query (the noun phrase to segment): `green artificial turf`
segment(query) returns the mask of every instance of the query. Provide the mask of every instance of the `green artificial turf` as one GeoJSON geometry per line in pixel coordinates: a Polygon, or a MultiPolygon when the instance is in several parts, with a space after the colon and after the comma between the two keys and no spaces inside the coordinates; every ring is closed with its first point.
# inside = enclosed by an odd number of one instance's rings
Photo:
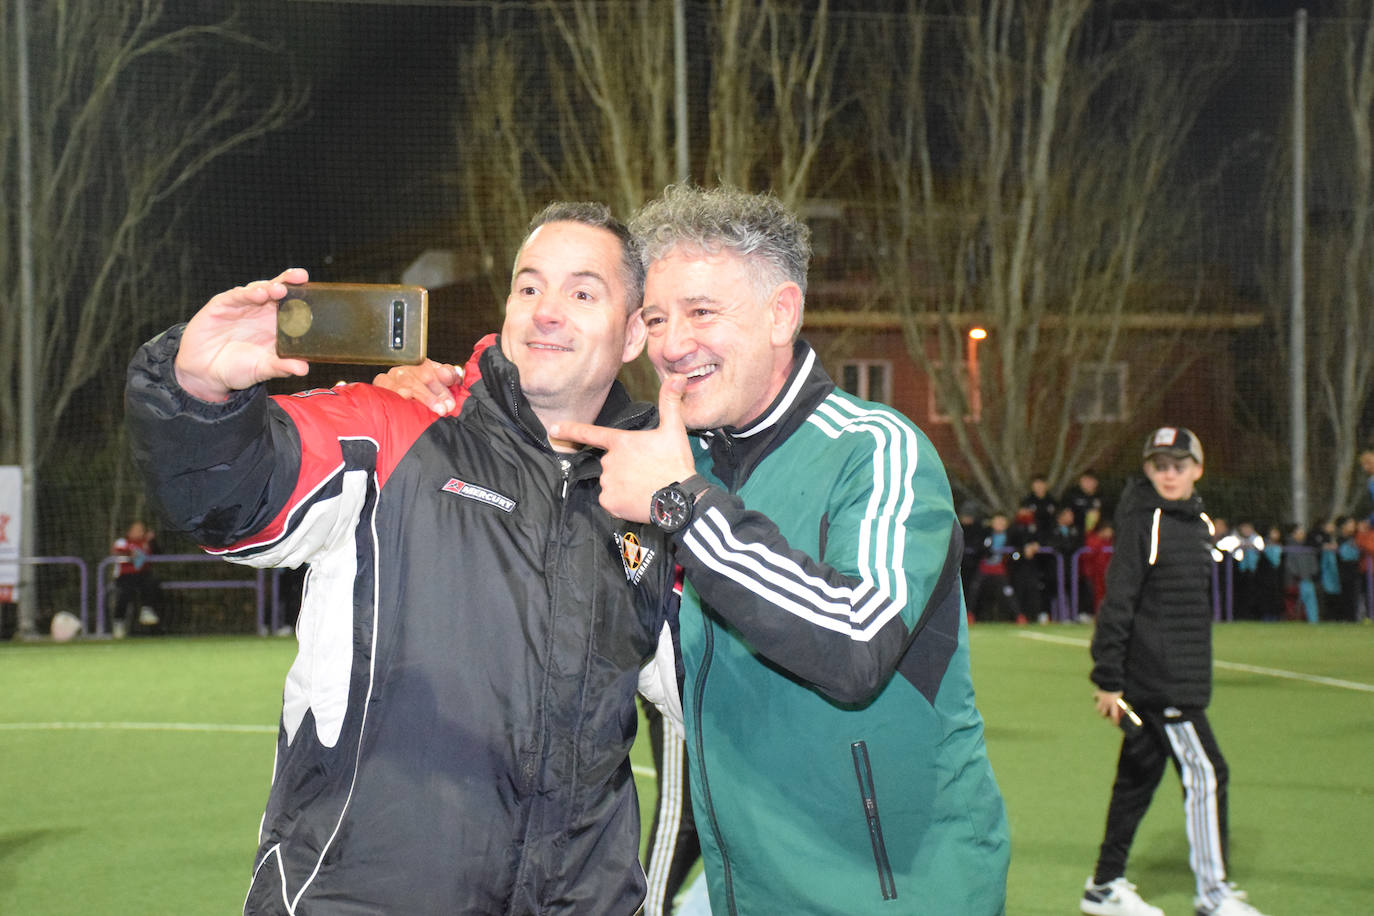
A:
{"type": "MultiPolygon", "coordinates": [[[[295,649],[290,638],[155,638],[0,646],[0,914],[229,914],[241,910],[270,773],[282,681],[295,649]]],[[[1374,626],[1282,624],[1227,624],[1216,629],[1216,689],[1210,717],[1232,770],[1230,811],[1232,876],[1270,916],[1369,912],[1374,896],[1367,860],[1374,843],[1374,626]]],[[[1007,912],[1013,916],[1074,913],[1100,838],[1118,744],[1117,732],[1093,714],[1087,655],[1088,626],[1021,627],[981,624],[971,631],[974,674],[992,761],[1006,799],[1014,844],[1007,912]]],[[[1171,914],[1191,914],[1191,888],[1178,779],[1169,772],[1137,837],[1128,874],[1145,896],[1171,914]]],[[[641,740],[633,754],[647,820],[653,795],[648,749],[641,740]]]]}

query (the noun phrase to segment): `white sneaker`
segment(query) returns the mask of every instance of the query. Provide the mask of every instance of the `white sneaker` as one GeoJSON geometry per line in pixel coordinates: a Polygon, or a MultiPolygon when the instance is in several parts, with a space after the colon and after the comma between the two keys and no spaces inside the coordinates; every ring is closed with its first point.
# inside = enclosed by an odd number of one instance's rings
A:
{"type": "Polygon", "coordinates": [[[1265,916],[1262,912],[1247,902],[1245,893],[1237,888],[1227,885],[1230,892],[1218,905],[1208,910],[1201,898],[1194,898],[1195,916],[1265,916]]]}
{"type": "Polygon", "coordinates": [[[1163,910],[1145,902],[1136,891],[1136,886],[1123,876],[1119,877],[1104,885],[1095,885],[1090,875],[1085,884],[1085,890],[1080,903],[1081,912],[1095,916],[1164,916],[1163,910]]]}
{"type": "Polygon", "coordinates": [[[159,622],[159,618],[151,606],[143,606],[140,610],[138,620],[140,625],[149,626],[156,626],[159,622]]]}
{"type": "Polygon", "coordinates": [[[124,639],[127,633],[127,624],[122,620],[114,620],[112,623],[112,634],[114,639],[124,639]]]}

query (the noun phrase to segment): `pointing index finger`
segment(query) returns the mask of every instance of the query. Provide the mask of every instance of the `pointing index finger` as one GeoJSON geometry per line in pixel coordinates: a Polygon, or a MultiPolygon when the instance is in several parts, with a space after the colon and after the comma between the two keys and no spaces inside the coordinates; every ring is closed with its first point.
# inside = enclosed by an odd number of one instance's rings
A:
{"type": "Polygon", "coordinates": [[[553,423],[548,430],[550,439],[557,439],[608,450],[614,443],[620,431],[612,428],[574,421],[553,423]]]}

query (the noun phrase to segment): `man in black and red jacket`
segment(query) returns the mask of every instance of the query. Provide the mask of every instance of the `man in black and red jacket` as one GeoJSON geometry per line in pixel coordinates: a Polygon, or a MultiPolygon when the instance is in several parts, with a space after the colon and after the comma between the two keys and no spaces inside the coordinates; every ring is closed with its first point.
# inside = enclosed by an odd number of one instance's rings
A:
{"type": "Polygon", "coordinates": [[[555,205],[536,217],[515,263],[502,334],[478,345],[451,417],[365,384],[269,398],[261,383],[307,370],[275,353],[276,304],[307,275],[301,268],[219,294],[191,320],[143,346],[131,366],[125,400],[138,463],[161,514],[215,553],[253,566],[309,566],[297,631],[301,649],[286,679],[274,774],[245,913],[634,913],[644,898],[637,802],[628,757],[635,733],[635,696],[640,667],[658,645],[671,599],[672,564],[654,527],[614,519],[598,507],[600,463],[595,452],[548,438],[549,424],[574,418],[634,429],[655,422],[652,407],[632,403],[614,377],[643,348],[642,269],[625,228],[600,205],[555,205]]]}

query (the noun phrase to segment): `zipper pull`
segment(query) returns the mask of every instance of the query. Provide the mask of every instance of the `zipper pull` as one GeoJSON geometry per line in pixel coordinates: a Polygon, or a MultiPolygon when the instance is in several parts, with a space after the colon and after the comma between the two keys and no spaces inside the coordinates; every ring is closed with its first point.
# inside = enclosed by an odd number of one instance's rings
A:
{"type": "Polygon", "coordinates": [[[571,461],[565,458],[559,458],[559,464],[562,474],[562,480],[561,499],[566,500],[568,494],[570,479],[571,461]]]}

